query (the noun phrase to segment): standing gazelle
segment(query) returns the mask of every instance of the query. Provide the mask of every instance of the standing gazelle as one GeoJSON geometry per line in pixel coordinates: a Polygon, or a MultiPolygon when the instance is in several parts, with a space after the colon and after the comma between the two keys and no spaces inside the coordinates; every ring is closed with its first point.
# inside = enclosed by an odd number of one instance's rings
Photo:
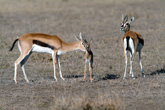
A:
{"type": "Polygon", "coordinates": [[[93,66],[93,54],[90,48],[90,46],[86,39],[83,37],[82,36],[80,32],[79,38],[74,35],[75,37],[78,41],[69,44],[62,41],[59,37],[54,35],[50,35],[39,33],[29,33],[23,35],[14,41],[14,42],[10,50],[11,51],[12,51],[16,42],[18,41],[18,47],[20,52],[20,56],[15,62],[15,67],[14,80],[16,84],[17,82],[17,65],[20,64],[26,81],[29,82],[29,81],[27,78],[27,76],[24,69],[24,65],[28,58],[31,54],[33,52],[44,53],[48,53],[52,55],[54,70],[54,77],[57,82],[56,69],[56,62],[58,65],[60,76],[64,81],[64,79],[61,70],[59,55],[63,54],[70,51],[79,50],[85,52],[85,64],[84,77],[84,81],[86,77],[86,63],[89,63],[90,79],[92,83],[93,77],[93,72],[92,74],[93,66]]]}
{"type": "Polygon", "coordinates": [[[130,53],[130,77],[131,75],[133,79],[134,77],[132,67],[132,63],[133,55],[137,52],[139,52],[139,61],[142,73],[143,76],[145,77],[143,70],[142,64],[141,61],[141,50],[144,45],[144,41],[142,37],[139,33],[131,31],[130,30],[130,24],[134,19],[134,18],[133,16],[129,22],[128,20],[128,16],[127,14],[124,18],[122,15],[122,19],[121,26],[120,30],[125,32],[125,33],[122,38],[123,40],[124,53],[125,57],[125,71],[123,80],[124,78],[125,80],[127,69],[127,51],[131,52],[130,53]]]}

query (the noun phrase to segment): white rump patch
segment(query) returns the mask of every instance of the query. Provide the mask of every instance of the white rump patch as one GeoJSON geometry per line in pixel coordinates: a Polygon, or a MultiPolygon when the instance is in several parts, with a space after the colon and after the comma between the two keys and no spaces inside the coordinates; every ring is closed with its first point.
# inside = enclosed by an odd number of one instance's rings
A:
{"type": "Polygon", "coordinates": [[[134,43],[132,38],[130,38],[129,41],[129,45],[132,51],[132,54],[134,54],[134,43]]]}
{"type": "Polygon", "coordinates": [[[126,50],[127,45],[127,41],[125,37],[124,39],[124,49],[126,50]]]}

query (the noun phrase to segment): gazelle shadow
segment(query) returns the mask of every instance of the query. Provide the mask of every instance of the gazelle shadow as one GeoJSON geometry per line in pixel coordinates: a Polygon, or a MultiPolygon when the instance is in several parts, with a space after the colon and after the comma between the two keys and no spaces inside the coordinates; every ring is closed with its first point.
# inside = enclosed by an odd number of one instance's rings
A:
{"type": "Polygon", "coordinates": [[[103,80],[107,80],[118,79],[119,77],[119,75],[110,74],[106,74],[102,79],[103,80]]]}
{"type": "Polygon", "coordinates": [[[119,75],[111,74],[105,74],[103,77],[100,75],[95,76],[95,80],[96,82],[104,80],[110,80],[119,79],[121,77],[119,75]]]}
{"type": "Polygon", "coordinates": [[[84,75],[65,75],[64,78],[77,78],[84,77],[84,75]]]}
{"type": "Polygon", "coordinates": [[[151,76],[159,74],[165,74],[165,67],[161,68],[163,69],[159,69],[155,71],[154,71],[147,75],[151,76]]]}

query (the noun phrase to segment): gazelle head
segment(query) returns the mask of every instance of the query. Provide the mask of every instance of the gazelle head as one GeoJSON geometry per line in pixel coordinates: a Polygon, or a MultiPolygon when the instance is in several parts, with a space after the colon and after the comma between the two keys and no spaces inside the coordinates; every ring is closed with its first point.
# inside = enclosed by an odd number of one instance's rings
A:
{"type": "Polygon", "coordinates": [[[84,36],[83,37],[81,33],[80,33],[78,38],[75,34],[74,36],[80,44],[80,49],[83,51],[87,51],[87,52],[91,51],[90,44],[89,44],[84,36]]]}
{"type": "Polygon", "coordinates": [[[85,61],[86,62],[85,65],[84,77],[84,81],[85,81],[86,75],[86,63],[90,64],[89,65],[90,77],[91,83],[93,80],[93,52],[91,50],[90,45],[87,41],[84,36],[83,37],[81,33],[80,32],[79,37],[77,37],[74,35],[77,40],[78,40],[79,48],[80,50],[84,51],[84,55],[85,61]]]}
{"type": "Polygon", "coordinates": [[[134,18],[133,16],[129,22],[128,19],[128,15],[125,16],[125,18],[122,14],[122,20],[120,30],[125,32],[125,33],[130,30],[130,24],[133,20],[134,22],[134,18]]]}

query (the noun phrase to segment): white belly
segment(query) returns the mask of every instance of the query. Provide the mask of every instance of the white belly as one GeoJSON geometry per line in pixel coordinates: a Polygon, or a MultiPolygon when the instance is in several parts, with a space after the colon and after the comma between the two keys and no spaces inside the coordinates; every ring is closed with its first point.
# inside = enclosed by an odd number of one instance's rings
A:
{"type": "Polygon", "coordinates": [[[66,53],[67,52],[63,52],[59,50],[57,51],[57,55],[61,55],[66,53]]]}
{"type": "Polygon", "coordinates": [[[47,53],[52,54],[53,50],[52,52],[52,49],[46,47],[42,47],[38,45],[34,44],[32,48],[32,52],[43,53],[47,53]]]}

